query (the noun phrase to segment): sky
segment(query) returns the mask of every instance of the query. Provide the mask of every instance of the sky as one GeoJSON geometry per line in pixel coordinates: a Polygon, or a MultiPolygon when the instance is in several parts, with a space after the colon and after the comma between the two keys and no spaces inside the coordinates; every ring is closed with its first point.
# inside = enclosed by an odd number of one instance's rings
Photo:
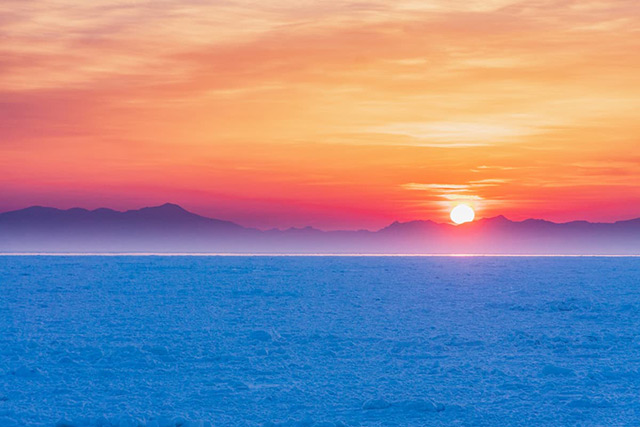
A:
{"type": "Polygon", "coordinates": [[[542,218],[558,222],[582,219],[607,222],[640,216],[640,3],[636,0],[393,0],[271,1],[136,0],[3,0],[0,4],[0,211],[36,206],[130,209],[172,202],[198,213],[261,228],[313,225],[323,229],[380,228],[393,221],[424,219],[446,222],[451,208],[462,201],[474,207],[477,218],[504,215],[511,219],[542,218]]]}

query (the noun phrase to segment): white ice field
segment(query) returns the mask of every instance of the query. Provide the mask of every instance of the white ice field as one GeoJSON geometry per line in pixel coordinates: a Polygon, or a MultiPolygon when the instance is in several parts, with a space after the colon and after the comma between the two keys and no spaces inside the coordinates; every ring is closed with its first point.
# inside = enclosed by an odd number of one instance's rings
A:
{"type": "Polygon", "coordinates": [[[268,425],[331,426],[564,426],[640,426],[640,258],[414,257],[99,257],[0,256],[0,426],[259,426],[268,425]]]}

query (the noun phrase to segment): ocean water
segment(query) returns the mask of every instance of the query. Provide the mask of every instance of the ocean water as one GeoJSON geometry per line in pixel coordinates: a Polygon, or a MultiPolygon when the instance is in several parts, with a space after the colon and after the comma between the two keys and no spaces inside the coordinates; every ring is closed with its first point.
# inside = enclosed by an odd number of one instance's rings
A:
{"type": "Polygon", "coordinates": [[[594,426],[640,425],[640,258],[416,257],[298,257],[0,256],[0,426],[108,425],[131,426],[247,426],[276,425],[331,426],[571,425],[594,426]]]}

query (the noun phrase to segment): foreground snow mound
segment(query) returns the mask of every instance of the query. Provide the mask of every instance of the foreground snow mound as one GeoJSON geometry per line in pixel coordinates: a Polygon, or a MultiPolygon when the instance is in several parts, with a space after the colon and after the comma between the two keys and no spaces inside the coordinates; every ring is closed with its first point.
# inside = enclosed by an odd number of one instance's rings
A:
{"type": "Polygon", "coordinates": [[[434,402],[429,400],[414,400],[410,401],[405,401],[396,405],[405,409],[410,410],[421,412],[441,412],[445,410],[445,406],[443,404],[434,402]]]}
{"type": "Polygon", "coordinates": [[[441,412],[445,410],[445,406],[440,403],[436,403],[430,400],[425,400],[421,399],[415,400],[410,400],[392,403],[382,399],[372,399],[364,402],[362,406],[362,410],[379,410],[393,407],[405,410],[421,412],[441,412]]]}
{"type": "Polygon", "coordinates": [[[41,372],[36,368],[30,368],[26,366],[23,365],[12,371],[11,370],[11,374],[15,375],[16,377],[25,378],[35,378],[41,376],[41,372]]]}
{"type": "Polygon", "coordinates": [[[543,376],[575,376],[575,372],[571,369],[557,366],[553,365],[547,365],[542,369],[541,374],[543,376]]]}
{"type": "Polygon", "coordinates": [[[299,420],[289,420],[281,422],[277,422],[271,421],[264,424],[263,427],[347,427],[347,424],[341,421],[332,422],[328,421],[315,421],[311,416],[306,416],[299,420]]]}
{"type": "Polygon", "coordinates": [[[55,427],[212,427],[211,423],[207,421],[199,421],[187,420],[181,417],[171,418],[162,417],[154,418],[148,420],[140,419],[125,415],[110,418],[100,417],[92,419],[88,418],[84,418],[69,420],[65,418],[60,419],[55,425],[55,427]]]}
{"type": "Polygon", "coordinates": [[[364,402],[362,406],[362,409],[366,410],[370,410],[385,409],[391,407],[391,403],[390,403],[383,399],[372,399],[364,402]]]}

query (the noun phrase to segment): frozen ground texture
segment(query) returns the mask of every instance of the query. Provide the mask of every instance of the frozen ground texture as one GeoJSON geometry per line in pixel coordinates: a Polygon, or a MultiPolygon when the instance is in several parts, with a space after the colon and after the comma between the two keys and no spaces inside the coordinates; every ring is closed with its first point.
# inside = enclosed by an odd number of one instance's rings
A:
{"type": "Polygon", "coordinates": [[[308,426],[535,425],[640,425],[640,258],[210,257],[0,257],[0,426],[39,426],[112,425],[127,426],[212,425],[217,426],[292,425],[308,426]]]}

